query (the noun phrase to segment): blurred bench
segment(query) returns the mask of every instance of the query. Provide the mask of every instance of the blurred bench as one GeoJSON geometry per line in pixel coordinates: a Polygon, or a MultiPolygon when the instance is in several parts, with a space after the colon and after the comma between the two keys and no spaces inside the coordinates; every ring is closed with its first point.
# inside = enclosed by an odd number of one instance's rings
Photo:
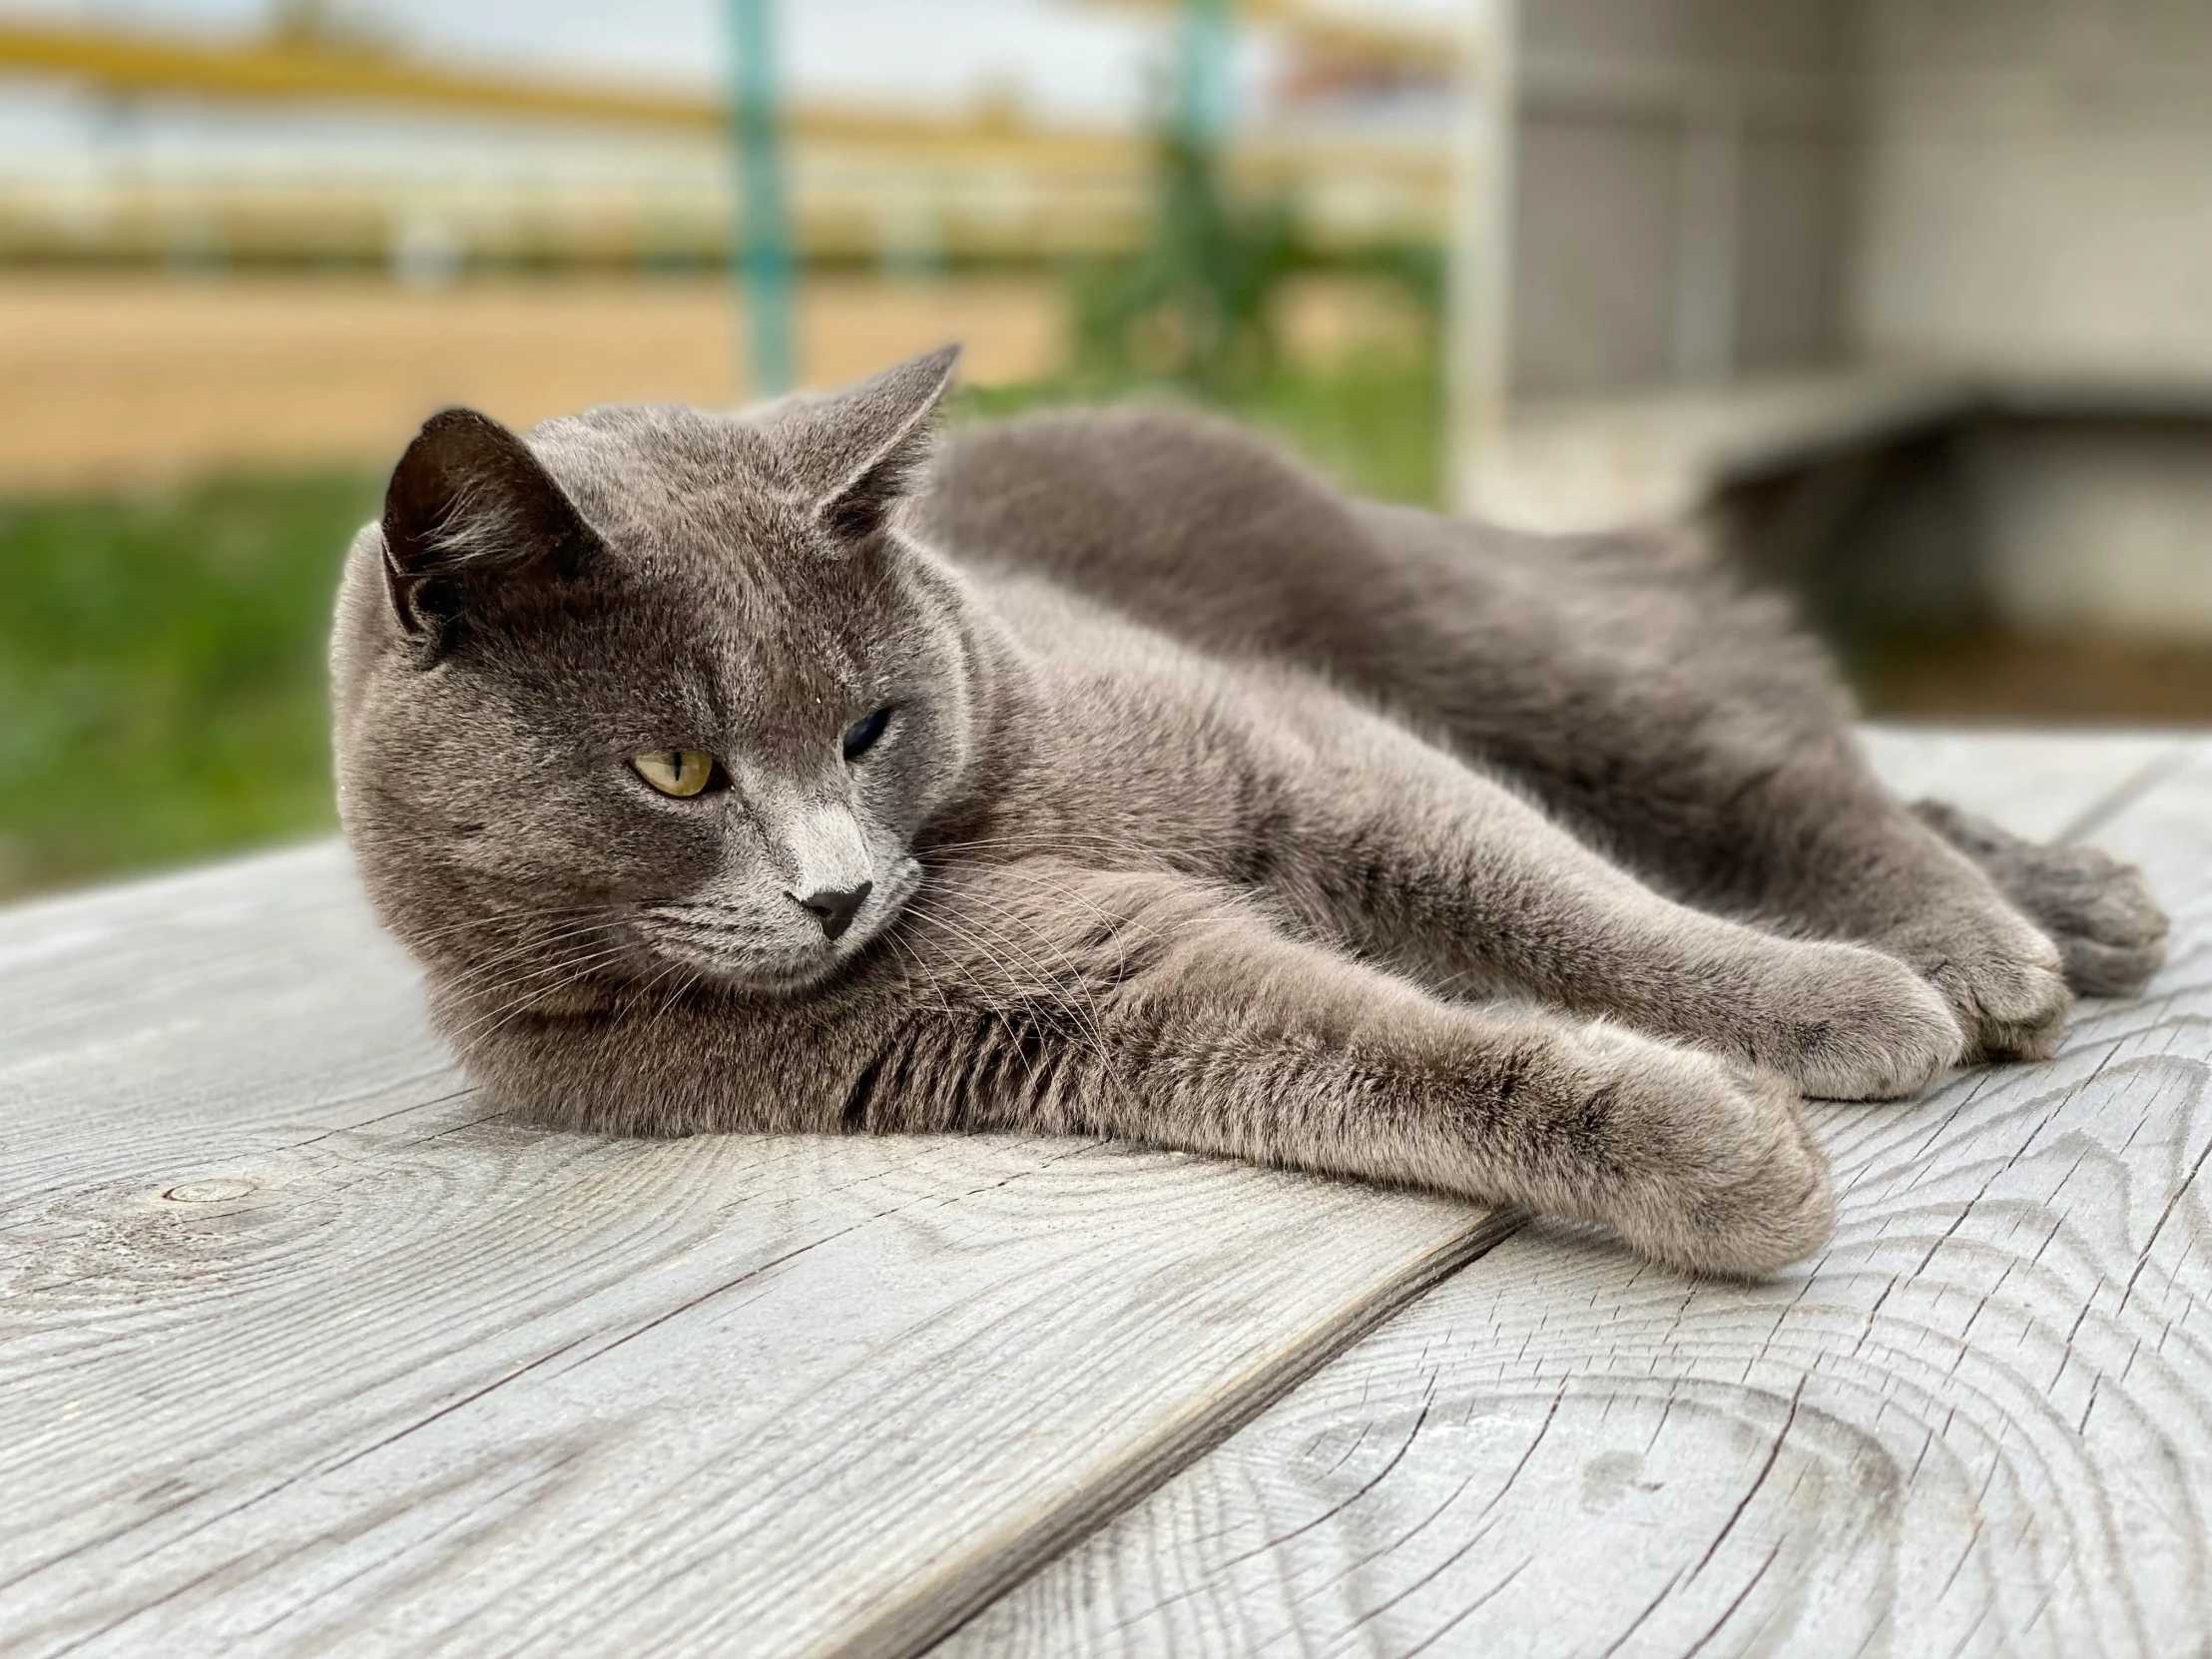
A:
{"type": "Polygon", "coordinates": [[[1901,789],[1940,793],[2042,837],[2087,835],[2143,863],[2177,918],[2173,963],[2140,1002],[2084,1006],[2056,1061],[1955,1075],[1913,1104],[1818,1108],[1846,1195],[1840,1237],[1821,1260],[1760,1286],[1694,1284],[1583,1235],[1442,1201],[1114,1146],[1025,1138],[601,1140],[528,1128],[487,1113],[424,1025],[413,971],[367,916],[341,848],[329,843],[0,913],[0,1651],[26,1655],[840,1653],[2196,1653],[2212,1620],[2212,1225],[2197,1178],[2212,1141],[2212,740],[1884,734],[1870,740],[1901,789]]]}
{"type": "Polygon", "coordinates": [[[2186,367],[2164,377],[2148,372],[2115,373],[2053,363],[2040,372],[1997,375],[1867,366],[1615,395],[1538,400],[1515,407],[1505,429],[1473,459],[1460,505],[1476,515],[1539,530],[1570,532],[1677,521],[1694,514],[1729,488],[1858,451],[1876,449],[1983,415],[2113,421],[2146,419],[2212,421],[2212,380],[2186,367]]]}

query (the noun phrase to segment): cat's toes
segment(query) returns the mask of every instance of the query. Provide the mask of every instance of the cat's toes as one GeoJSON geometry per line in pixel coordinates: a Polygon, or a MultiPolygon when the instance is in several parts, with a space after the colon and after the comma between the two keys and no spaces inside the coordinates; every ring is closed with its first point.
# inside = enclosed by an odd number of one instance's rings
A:
{"type": "Polygon", "coordinates": [[[1810,1096],[1834,1099],[1894,1099],[1911,1095],[1956,1064],[1966,1041],[1946,999],[1905,963],[1873,949],[1841,943],[1793,946],[1745,1046],[1752,1061],[1783,1074],[1810,1096]]]}
{"type": "Polygon", "coordinates": [[[2064,979],[2073,991],[2087,995],[2125,995],[2137,991],[2164,962],[2168,920],[2138,869],[2092,846],[2035,844],[1989,822],[1938,802],[1921,802],[1913,809],[1924,821],[1978,863],[2002,893],[2057,945],[2064,979]]]}
{"type": "Polygon", "coordinates": [[[2049,934],[2060,951],[2065,979],[2075,992],[2091,995],[2125,995],[2137,991],[2164,962],[2169,920],[2152,896],[2140,871],[2091,846],[2051,846],[2014,849],[1993,860],[1989,870],[2005,893],[2049,934]]]}
{"type": "Polygon", "coordinates": [[[1836,1205],[1826,1157],[1808,1129],[1796,1094],[1786,1081],[1696,1050],[1660,1049],[1664,1061],[1646,1055],[1633,1081],[1622,1084],[1624,1117],[1640,1117],[1615,1160],[1618,1175],[1602,1216],[1632,1247],[1658,1261],[1702,1275],[1741,1278],[1767,1274],[1819,1251],[1834,1232],[1836,1205]]]}
{"type": "Polygon", "coordinates": [[[1967,1036],[1967,1058],[1981,1060],[2047,1059],[2056,1050],[2072,1000],[2057,945],[2033,928],[2006,928],[2004,939],[1950,952],[1930,962],[1925,969],[1932,983],[1944,993],[1967,1036]]]}
{"type": "Polygon", "coordinates": [[[2166,961],[2166,942],[2164,936],[2135,945],[2119,946],[2078,935],[2061,935],[2058,940],[2064,963],[2064,976],[2071,990],[2089,996],[2129,996],[2139,992],[2166,961]]]}

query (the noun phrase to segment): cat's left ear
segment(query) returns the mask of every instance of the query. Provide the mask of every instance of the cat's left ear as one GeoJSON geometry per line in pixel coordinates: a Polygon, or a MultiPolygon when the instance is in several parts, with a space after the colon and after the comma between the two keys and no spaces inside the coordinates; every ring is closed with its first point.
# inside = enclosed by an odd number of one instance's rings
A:
{"type": "Polygon", "coordinates": [[[859,542],[882,530],[892,507],[910,490],[928,450],[931,419],[949,385],[960,346],[951,344],[907,361],[855,385],[794,410],[786,442],[821,525],[841,542],[859,542]]]}
{"type": "Polygon", "coordinates": [[[464,407],[432,415],[401,456],[387,487],[382,520],[385,575],[394,611],[403,629],[434,654],[459,639],[472,624],[485,622],[579,573],[599,542],[556,481],[519,436],[488,416],[464,407]]]}

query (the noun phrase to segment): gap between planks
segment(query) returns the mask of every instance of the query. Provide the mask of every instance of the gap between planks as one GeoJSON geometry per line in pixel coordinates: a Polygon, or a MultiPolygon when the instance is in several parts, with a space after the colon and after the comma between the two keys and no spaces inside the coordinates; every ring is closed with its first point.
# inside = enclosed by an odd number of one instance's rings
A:
{"type": "Polygon", "coordinates": [[[1361,1306],[1285,1348],[1238,1385],[1182,1424],[1163,1433],[1147,1453],[1089,1488],[1081,1506],[1040,1521],[994,1559],[992,1576],[896,1607],[875,1624],[857,1632],[835,1650],[841,1659],[905,1659],[931,1651],[951,1632],[1118,1517],[1243,1428],[1276,1401],[1456,1273],[1523,1230],[1527,1217],[1502,1209],[1486,1215],[1449,1248],[1388,1284],[1379,1284],[1361,1306]]]}
{"type": "Polygon", "coordinates": [[[1,915],[0,1105],[10,1128],[0,1166],[0,1646],[28,1654],[717,1650],[736,1626],[759,1652],[911,1652],[1194,1456],[1515,1223],[1451,1203],[1168,1154],[1062,1140],[704,1137],[688,1142],[612,1142],[487,1119],[424,1026],[413,971],[368,919],[339,848],[323,846],[1,915]]]}

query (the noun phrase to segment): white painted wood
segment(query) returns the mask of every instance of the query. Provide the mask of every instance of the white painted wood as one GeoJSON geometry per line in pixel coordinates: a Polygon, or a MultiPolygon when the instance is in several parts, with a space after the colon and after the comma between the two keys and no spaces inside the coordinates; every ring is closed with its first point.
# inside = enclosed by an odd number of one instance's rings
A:
{"type": "MultiPolygon", "coordinates": [[[[2086,1006],[2054,1062],[1965,1073],[1916,1103],[1818,1108],[1844,1193],[1840,1237],[1820,1261],[1765,1285],[1699,1285],[1555,1228],[1532,1229],[1501,1246],[1324,1369],[1206,1457],[962,1630],[941,1655],[2203,1655],[2212,1635],[2212,1222],[2199,1176],[2212,1152],[2212,744],[2147,784],[2127,783],[2096,839],[2141,862],[2176,913],[2175,959],[2141,1001],[2086,1006]]],[[[2046,808],[2056,821],[2092,817],[2076,793],[2046,808]]],[[[1985,810],[1965,766],[1945,793],[1985,810]]],[[[2054,797],[2085,769],[2053,766],[2054,797]]]]}
{"type": "Polygon", "coordinates": [[[487,1116],[424,1027],[412,971],[366,915],[341,850],[328,845],[0,915],[0,1650],[13,1655],[907,1653],[1213,1440],[1325,1356],[1501,1230],[1466,1207],[1223,1164],[1065,1141],[716,1137],[643,1144],[532,1130],[487,1116]]]}

